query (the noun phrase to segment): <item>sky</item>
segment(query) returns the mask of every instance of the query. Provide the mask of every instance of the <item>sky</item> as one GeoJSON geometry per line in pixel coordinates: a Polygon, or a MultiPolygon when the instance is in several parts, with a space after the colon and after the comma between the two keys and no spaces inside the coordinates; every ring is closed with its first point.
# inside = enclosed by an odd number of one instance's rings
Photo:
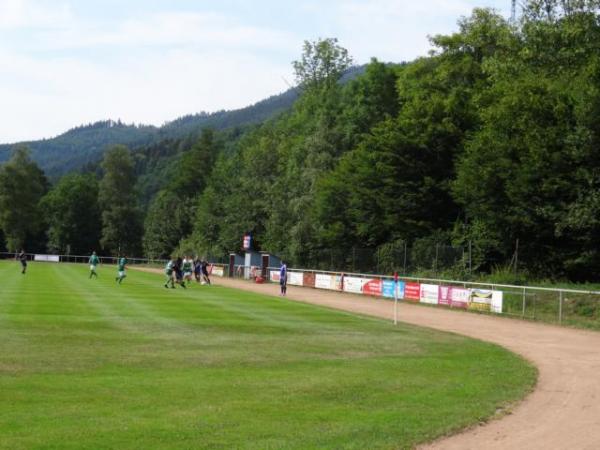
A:
{"type": "Polygon", "coordinates": [[[335,36],[357,64],[367,63],[372,56],[387,62],[409,61],[427,54],[430,49],[428,36],[456,31],[458,18],[470,15],[474,7],[491,7],[508,17],[510,0],[337,0],[317,1],[261,0],[247,1],[225,0],[0,0],[0,144],[53,137],[79,125],[109,119],[130,123],[159,125],[187,114],[241,108],[286,90],[295,81],[291,62],[300,58],[303,41],[335,36]]]}

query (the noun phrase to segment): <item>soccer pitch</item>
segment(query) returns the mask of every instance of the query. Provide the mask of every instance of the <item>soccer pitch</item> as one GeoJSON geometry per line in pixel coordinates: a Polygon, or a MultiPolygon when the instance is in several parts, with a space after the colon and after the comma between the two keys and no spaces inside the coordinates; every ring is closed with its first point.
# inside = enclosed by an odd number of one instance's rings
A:
{"type": "Polygon", "coordinates": [[[388,322],[216,286],[194,285],[187,289],[165,289],[160,275],[131,271],[120,286],[115,283],[116,267],[99,267],[99,279],[89,279],[86,265],[31,263],[25,276],[16,262],[0,262],[0,448],[165,448],[338,449],[407,448],[488,418],[509,402],[522,398],[534,385],[536,370],[522,359],[498,347],[458,336],[404,325],[395,327],[388,322]]]}

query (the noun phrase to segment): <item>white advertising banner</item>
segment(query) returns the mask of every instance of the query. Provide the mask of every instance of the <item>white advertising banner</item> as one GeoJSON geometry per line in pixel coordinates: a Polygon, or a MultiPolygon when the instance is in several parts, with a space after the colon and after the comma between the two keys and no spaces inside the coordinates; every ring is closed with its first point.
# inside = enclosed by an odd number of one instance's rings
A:
{"type": "Polygon", "coordinates": [[[439,292],[439,285],[421,284],[420,299],[420,303],[433,304],[438,304],[439,292]]]}
{"type": "Polygon", "coordinates": [[[331,289],[332,281],[333,276],[325,274],[316,274],[315,281],[315,288],[324,289],[331,289]]]}
{"type": "Polygon", "coordinates": [[[289,272],[288,275],[288,284],[298,286],[303,286],[303,280],[304,278],[303,273],[299,272],[289,272]]]}
{"type": "Polygon", "coordinates": [[[493,291],[492,295],[491,304],[491,312],[498,314],[501,314],[503,309],[503,292],[501,291],[493,291]]]}
{"type": "Polygon", "coordinates": [[[39,254],[34,255],[34,261],[53,262],[59,262],[60,260],[59,256],[57,255],[37,255],[39,254]]]}
{"type": "Polygon", "coordinates": [[[211,275],[222,277],[224,276],[224,267],[220,266],[213,266],[212,269],[211,275]]]}
{"type": "Polygon", "coordinates": [[[275,282],[279,282],[280,280],[280,272],[277,270],[271,270],[270,273],[270,281],[275,282]]]}
{"type": "Polygon", "coordinates": [[[343,282],[343,289],[345,292],[356,293],[362,293],[363,282],[367,282],[370,281],[363,278],[353,277],[344,277],[343,282]]]}

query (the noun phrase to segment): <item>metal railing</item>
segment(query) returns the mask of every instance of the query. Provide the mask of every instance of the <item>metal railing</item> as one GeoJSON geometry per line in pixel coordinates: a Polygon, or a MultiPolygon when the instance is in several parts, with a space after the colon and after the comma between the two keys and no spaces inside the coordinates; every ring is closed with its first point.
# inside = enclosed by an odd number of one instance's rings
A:
{"type": "MultiPolygon", "coordinates": [[[[412,277],[400,276],[401,281],[430,284],[453,287],[484,289],[503,292],[503,314],[512,317],[562,325],[570,325],[588,328],[600,329],[600,291],[562,288],[554,288],[479,282],[470,282],[457,280],[419,277],[412,277]]],[[[393,276],[389,275],[369,274],[349,272],[288,268],[288,272],[296,272],[314,274],[325,274],[329,275],[370,279],[393,280],[393,276]]],[[[269,277],[271,271],[278,271],[279,267],[271,267],[266,270],[269,277]]]]}

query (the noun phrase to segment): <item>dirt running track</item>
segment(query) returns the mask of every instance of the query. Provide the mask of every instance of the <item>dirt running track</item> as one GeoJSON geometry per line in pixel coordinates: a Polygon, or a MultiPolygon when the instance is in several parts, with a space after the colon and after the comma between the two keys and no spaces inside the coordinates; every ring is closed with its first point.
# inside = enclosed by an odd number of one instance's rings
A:
{"type": "MultiPolygon", "coordinates": [[[[535,391],[513,409],[509,415],[422,447],[424,449],[545,449],[600,449],[600,333],[577,330],[462,312],[401,304],[399,308],[399,319],[403,322],[455,333],[495,343],[523,356],[534,364],[539,369],[539,379],[535,391]]],[[[393,302],[362,296],[289,286],[287,300],[300,301],[388,319],[393,319],[393,302]]],[[[261,285],[235,280],[214,277],[215,284],[272,295],[278,295],[279,285],[265,284],[261,285]]]]}

